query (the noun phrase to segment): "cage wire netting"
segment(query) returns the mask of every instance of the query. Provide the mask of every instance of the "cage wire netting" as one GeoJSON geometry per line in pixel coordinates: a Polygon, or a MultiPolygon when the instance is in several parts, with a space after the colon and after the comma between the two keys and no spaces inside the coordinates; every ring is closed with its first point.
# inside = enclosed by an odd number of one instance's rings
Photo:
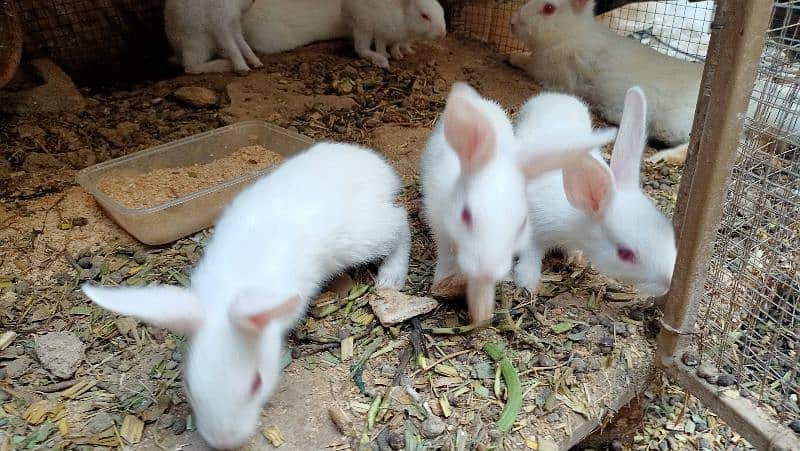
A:
{"type": "Polygon", "coordinates": [[[10,6],[18,17],[23,29],[25,58],[49,57],[78,83],[112,80],[117,77],[131,76],[149,67],[147,63],[158,62],[163,66],[163,60],[170,55],[163,28],[163,0],[11,0],[10,6]]]}
{"type": "Polygon", "coordinates": [[[800,387],[800,158],[798,130],[800,126],[798,63],[795,56],[798,48],[797,15],[800,10],[800,0],[776,3],[770,32],[763,50],[743,132],[738,145],[737,156],[724,206],[723,216],[717,235],[697,324],[699,332],[695,339],[704,361],[711,362],[735,378],[741,388],[748,389],[775,419],[785,423],[800,414],[798,399],[800,387]]]}

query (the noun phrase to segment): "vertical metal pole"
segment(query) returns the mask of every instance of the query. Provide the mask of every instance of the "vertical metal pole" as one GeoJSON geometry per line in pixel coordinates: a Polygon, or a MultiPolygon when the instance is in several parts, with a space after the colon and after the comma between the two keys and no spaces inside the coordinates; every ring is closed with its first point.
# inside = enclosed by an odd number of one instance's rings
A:
{"type": "Polygon", "coordinates": [[[694,327],[700,301],[704,293],[704,284],[727,190],[728,183],[752,90],[772,7],[774,0],[719,0],[717,6],[709,46],[687,158],[682,177],[674,218],[678,243],[678,255],[671,288],[665,300],[663,326],[658,338],[657,363],[669,367],[685,343],[685,334],[694,327]]]}

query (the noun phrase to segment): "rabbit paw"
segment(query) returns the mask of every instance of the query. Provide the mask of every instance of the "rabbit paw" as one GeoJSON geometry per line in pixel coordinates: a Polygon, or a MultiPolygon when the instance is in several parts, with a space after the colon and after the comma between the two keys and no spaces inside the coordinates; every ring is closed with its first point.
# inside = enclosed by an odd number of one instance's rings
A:
{"type": "Polygon", "coordinates": [[[393,45],[390,49],[390,52],[393,59],[398,60],[402,60],[404,56],[403,52],[400,45],[396,44],[397,45],[393,45]]]}
{"type": "Polygon", "coordinates": [[[646,159],[647,162],[654,163],[662,162],[673,165],[683,165],[686,159],[688,150],[688,143],[660,151],[651,156],[646,159]]]}
{"type": "Polygon", "coordinates": [[[517,265],[513,271],[513,279],[514,283],[517,287],[524,288],[533,293],[538,285],[539,279],[537,272],[532,268],[527,268],[517,265]]]}
{"type": "Polygon", "coordinates": [[[415,54],[415,52],[410,44],[402,44],[400,47],[402,52],[407,56],[410,56],[415,54]]]}
{"type": "Polygon", "coordinates": [[[405,284],[406,280],[406,272],[404,271],[393,273],[386,271],[379,271],[378,275],[376,279],[376,286],[379,288],[389,288],[398,289],[402,288],[405,284]]]}
{"type": "Polygon", "coordinates": [[[388,58],[384,56],[379,54],[375,54],[368,57],[369,61],[374,65],[381,68],[388,69],[390,68],[388,58]]]}
{"type": "Polygon", "coordinates": [[[250,62],[250,66],[255,69],[263,68],[264,66],[263,62],[259,59],[257,58],[250,62]]]}
{"type": "Polygon", "coordinates": [[[584,255],[582,251],[578,250],[573,250],[568,252],[567,257],[567,266],[580,266],[582,267],[586,265],[586,260],[584,255]]]}

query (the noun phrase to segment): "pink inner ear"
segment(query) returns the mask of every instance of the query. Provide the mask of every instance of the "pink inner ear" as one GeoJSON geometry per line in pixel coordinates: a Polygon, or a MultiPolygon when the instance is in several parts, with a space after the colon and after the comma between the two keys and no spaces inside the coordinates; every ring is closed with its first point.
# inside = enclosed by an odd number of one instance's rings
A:
{"type": "Polygon", "coordinates": [[[494,131],[489,123],[478,110],[467,100],[461,96],[451,96],[445,111],[444,133],[448,142],[455,150],[459,157],[463,171],[470,172],[476,171],[488,163],[494,153],[495,141],[494,131]]]}
{"type": "Polygon", "coordinates": [[[592,157],[588,156],[563,169],[564,187],[567,198],[571,205],[594,215],[602,214],[609,204],[613,191],[613,183],[610,172],[606,166],[592,157]]]}
{"type": "Polygon", "coordinates": [[[291,315],[296,310],[300,301],[298,296],[292,296],[279,305],[275,307],[258,313],[247,315],[246,319],[249,325],[260,331],[271,321],[291,315]]]}

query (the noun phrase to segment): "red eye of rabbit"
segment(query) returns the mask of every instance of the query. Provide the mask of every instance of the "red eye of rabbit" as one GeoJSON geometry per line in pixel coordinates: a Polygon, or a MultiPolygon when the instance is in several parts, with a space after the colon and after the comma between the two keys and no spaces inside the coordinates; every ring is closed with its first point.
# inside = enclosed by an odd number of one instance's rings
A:
{"type": "Polygon", "coordinates": [[[424,20],[429,21],[430,21],[430,16],[426,13],[422,13],[421,16],[424,20]]]}
{"type": "Polygon", "coordinates": [[[469,208],[465,206],[462,211],[461,214],[461,219],[464,224],[468,227],[472,227],[472,216],[471,212],[469,208]]]}
{"type": "Polygon", "coordinates": [[[555,13],[557,9],[555,5],[551,3],[547,3],[543,5],[542,10],[542,14],[547,15],[551,15],[555,13]]]}
{"type": "Polygon", "coordinates": [[[250,391],[250,395],[253,396],[258,392],[261,387],[262,383],[262,379],[261,378],[260,373],[256,372],[252,382],[250,391]]]}
{"type": "Polygon", "coordinates": [[[623,247],[617,247],[617,254],[619,259],[628,263],[632,264],[636,262],[636,255],[634,251],[630,249],[623,247]]]}

